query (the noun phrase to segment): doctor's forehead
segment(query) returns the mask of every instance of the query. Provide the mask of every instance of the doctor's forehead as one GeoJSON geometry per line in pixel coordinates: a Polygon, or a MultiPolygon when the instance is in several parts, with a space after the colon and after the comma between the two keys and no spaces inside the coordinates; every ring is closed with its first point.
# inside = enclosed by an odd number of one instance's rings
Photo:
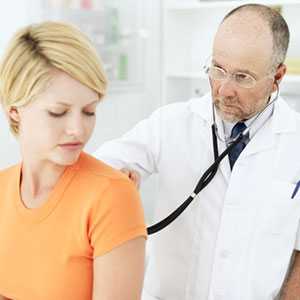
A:
{"type": "Polygon", "coordinates": [[[269,22],[258,13],[254,11],[249,11],[241,11],[234,14],[225,19],[218,27],[217,35],[219,32],[223,35],[235,37],[238,36],[241,38],[245,37],[249,38],[264,39],[268,38],[272,39],[272,34],[269,22]]]}
{"type": "Polygon", "coordinates": [[[273,43],[272,36],[265,24],[266,31],[261,34],[257,34],[256,27],[251,27],[250,33],[246,25],[239,26],[238,18],[232,16],[222,24],[216,34],[213,45],[212,57],[220,64],[230,64],[236,69],[246,69],[255,71],[259,73],[264,71],[264,69],[268,67],[272,58],[273,52],[273,43]]]}
{"type": "Polygon", "coordinates": [[[221,51],[235,54],[246,53],[243,55],[258,55],[269,56],[273,50],[273,37],[269,27],[268,23],[255,13],[251,12],[244,12],[231,16],[220,25],[215,36],[213,46],[213,51],[221,51]]]}

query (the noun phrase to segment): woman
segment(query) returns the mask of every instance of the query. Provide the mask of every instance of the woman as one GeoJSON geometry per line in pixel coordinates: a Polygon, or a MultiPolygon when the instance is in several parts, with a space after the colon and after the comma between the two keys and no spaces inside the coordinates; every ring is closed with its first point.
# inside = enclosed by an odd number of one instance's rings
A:
{"type": "Polygon", "coordinates": [[[2,104],[9,121],[10,127],[19,142],[22,160],[20,164],[0,172],[0,299],[37,300],[59,299],[86,300],[129,300],[140,299],[144,267],[144,252],[146,232],[139,196],[133,184],[123,175],[81,151],[89,139],[95,126],[96,108],[105,93],[107,82],[96,52],[86,37],[77,29],[70,25],[56,22],[44,22],[20,30],[12,39],[0,66],[0,92],[2,104]]]}

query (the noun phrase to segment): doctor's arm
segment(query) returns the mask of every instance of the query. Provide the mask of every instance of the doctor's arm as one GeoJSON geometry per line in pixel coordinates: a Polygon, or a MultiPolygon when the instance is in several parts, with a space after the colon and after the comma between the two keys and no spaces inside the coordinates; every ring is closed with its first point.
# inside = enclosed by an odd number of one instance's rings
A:
{"type": "MultiPolygon", "coordinates": [[[[121,137],[104,143],[97,150],[93,155],[97,158],[117,169],[125,169],[136,172],[141,178],[139,179],[145,179],[150,175],[157,172],[157,163],[160,150],[160,146],[162,123],[162,114],[160,110],[157,110],[148,118],[139,122],[139,123],[121,137]]],[[[130,179],[135,182],[131,177],[127,174],[130,179]]]]}
{"type": "Polygon", "coordinates": [[[288,275],[283,287],[281,295],[280,300],[300,300],[300,251],[295,250],[295,255],[288,275]]]}

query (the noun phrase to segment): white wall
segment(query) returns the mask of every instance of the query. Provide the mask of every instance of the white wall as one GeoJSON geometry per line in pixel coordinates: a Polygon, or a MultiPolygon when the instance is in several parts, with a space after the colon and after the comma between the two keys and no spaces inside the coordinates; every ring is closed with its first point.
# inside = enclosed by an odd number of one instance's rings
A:
{"type": "Polygon", "coordinates": [[[10,0],[8,1],[0,1],[0,22],[1,26],[0,43],[0,54],[3,54],[3,49],[12,34],[21,26],[27,24],[28,20],[28,0],[10,0]]]}

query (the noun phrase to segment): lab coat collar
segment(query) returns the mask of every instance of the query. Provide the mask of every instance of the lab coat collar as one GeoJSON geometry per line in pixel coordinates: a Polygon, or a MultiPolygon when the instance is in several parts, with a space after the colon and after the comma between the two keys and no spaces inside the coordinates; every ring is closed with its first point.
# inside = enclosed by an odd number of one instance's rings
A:
{"type": "Polygon", "coordinates": [[[254,137],[251,139],[249,143],[245,149],[241,154],[241,158],[256,154],[267,150],[271,149],[276,146],[276,136],[279,134],[283,134],[292,132],[296,130],[296,114],[280,96],[274,104],[274,111],[272,117],[268,120],[262,128],[258,130],[254,137]],[[269,127],[269,129],[264,130],[264,127],[269,127]]]}
{"type": "Polygon", "coordinates": [[[296,115],[295,111],[292,110],[286,102],[286,101],[279,97],[278,101],[276,101],[274,109],[274,113],[272,121],[272,130],[275,134],[288,132],[292,132],[296,131],[296,115]]]}
{"type": "MultiPolygon", "coordinates": [[[[274,111],[270,121],[272,122],[272,130],[274,133],[278,133],[291,132],[296,130],[296,120],[295,113],[280,96],[274,104],[274,111]]],[[[190,100],[190,107],[191,111],[197,114],[205,120],[211,125],[213,121],[212,114],[212,100],[211,93],[207,93],[207,94],[200,98],[194,98],[190,100]]],[[[218,125],[222,123],[216,115],[218,125]]],[[[220,130],[220,133],[224,130],[220,130]]]]}
{"type": "MultiPolygon", "coordinates": [[[[275,138],[276,134],[292,132],[296,130],[296,118],[295,113],[281,97],[279,97],[274,104],[274,110],[273,115],[264,126],[270,126],[270,131],[258,130],[258,131],[241,154],[240,158],[241,158],[258,153],[271,149],[275,146],[275,138]]],[[[209,128],[213,122],[212,113],[212,100],[211,93],[209,93],[200,98],[195,98],[190,100],[190,107],[191,111],[197,114],[208,123],[209,128]]],[[[231,172],[228,159],[224,159],[221,163],[220,168],[224,176],[229,179],[231,172]]],[[[224,133],[222,121],[216,115],[216,120],[220,136],[224,141],[224,133]]],[[[225,150],[226,144],[218,140],[219,153],[225,150]]]]}
{"type": "Polygon", "coordinates": [[[208,93],[203,96],[204,97],[196,98],[192,98],[190,101],[190,108],[192,112],[197,114],[202,118],[211,124],[212,124],[213,120],[212,115],[212,98],[211,93],[208,93]]]}
{"type": "MultiPolygon", "coordinates": [[[[196,114],[204,120],[206,121],[209,132],[211,133],[211,126],[213,124],[212,103],[212,98],[211,93],[209,93],[200,98],[191,99],[190,104],[190,108],[192,112],[196,114]]],[[[228,158],[224,158],[220,164],[220,169],[223,175],[228,183],[230,177],[231,171],[229,162],[228,158]]],[[[216,121],[218,130],[218,134],[223,141],[225,140],[224,132],[223,127],[222,120],[216,114],[216,121]]],[[[226,143],[221,141],[217,138],[219,154],[221,154],[226,148],[226,143]]],[[[212,138],[211,134],[210,134],[209,138],[212,146],[212,138]]]]}

